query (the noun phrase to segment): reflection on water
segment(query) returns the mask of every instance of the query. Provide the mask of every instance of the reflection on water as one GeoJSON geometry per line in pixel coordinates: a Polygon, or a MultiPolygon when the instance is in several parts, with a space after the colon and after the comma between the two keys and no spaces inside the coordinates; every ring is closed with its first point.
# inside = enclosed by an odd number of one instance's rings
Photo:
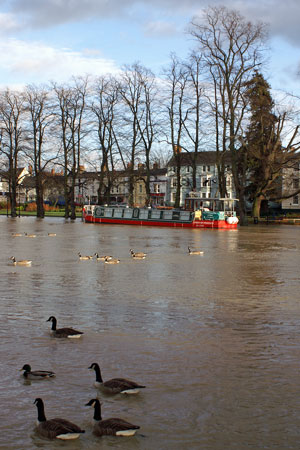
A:
{"type": "Polygon", "coordinates": [[[290,226],[252,227],[231,231],[203,230],[188,230],[91,225],[66,222],[62,219],[37,220],[32,218],[10,219],[2,216],[0,269],[1,279],[1,378],[0,395],[2,408],[0,449],[55,449],[53,448],[88,449],[102,448],[151,449],[298,449],[300,440],[299,421],[299,257],[300,237],[298,228],[290,226]],[[95,361],[101,365],[104,379],[121,376],[130,378],[148,386],[139,396],[109,396],[98,393],[103,404],[103,417],[119,416],[141,426],[140,432],[133,438],[94,437],[91,432],[92,411],[84,406],[98,391],[93,387],[94,375],[88,368],[95,361]],[[36,407],[32,404],[36,397],[44,398],[46,414],[49,418],[57,416],[68,418],[86,429],[86,434],[73,443],[48,442],[35,435],[36,407]],[[45,322],[52,314],[58,318],[58,327],[71,326],[84,331],[84,338],[74,341],[49,338],[50,324],[45,322]],[[34,369],[53,370],[57,375],[55,379],[26,383],[18,371],[27,362],[34,369]],[[78,261],[78,252],[85,254],[110,254],[121,259],[120,265],[106,265],[101,261],[78,261]],[[9,258],[13,255],[18,259],[33,259],[32,267],[11,266],[9,258]],[[147,259],[139,261],[131,259],[129,248],[148,253],[147,259]],[[204,249],[204,256],[189,256],[187,246],[204,249]],[[13,237],[12,232],[35,233],[37,238],[13,237]],[[48,232],[56,233],[57,237],[49,237],[48,232]]]}

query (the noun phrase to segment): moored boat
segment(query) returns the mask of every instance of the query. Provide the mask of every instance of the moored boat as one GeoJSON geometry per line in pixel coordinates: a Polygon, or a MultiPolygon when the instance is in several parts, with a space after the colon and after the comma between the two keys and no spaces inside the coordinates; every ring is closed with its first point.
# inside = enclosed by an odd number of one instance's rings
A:
{"type": "MultiPolygon", "coordinates": [[[[206,228],[229,229],[237,229],[238,219],[235,212],[232,207],[234,199],[209,199],[215,201],[214,205],[217,205],[216,201],[223,202],[224,206],[222,210],[213,208],[204,207],[195,211],[191,211],[175,209],[141,208],[109,206],[85,205],[83,209],[83,218],[86,223],[113,224],[139,225],[142,226],[159,226],[189,228],[206,228]],[[231,203],[231,209],[226,209],[227,205],[231,203]]],[[[208,200],[204,203],[207,204],[208,200]]]]}

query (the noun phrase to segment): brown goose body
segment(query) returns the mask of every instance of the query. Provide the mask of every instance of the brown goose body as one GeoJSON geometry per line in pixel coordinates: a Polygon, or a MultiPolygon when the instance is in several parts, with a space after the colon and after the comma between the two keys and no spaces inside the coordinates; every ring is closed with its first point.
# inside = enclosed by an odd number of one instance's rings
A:
{"type": "Polygon", "coordinates": [[[99,255],[98,253],[95,253],[96,260],[100,260],[103,261],[113,259],[113,257],[108,255],[104,255],[100,256],[99,255]]]}
{"type": "Polygon", "coordinates": [[[139,390],[145,388],[145,386],[139,384],[131,380],[123,378],[115,378],[108,380],[104,382],[102,379],[101,371],[99,366],[97,363],[93,363],[88,369],[94,369],[96,376],[95,387],[100,388],[104,391],[111,394],[120,394],[118,393],[126,394],[135,394],[139,393],[139,390]]]}
{"type": "Polygon", "coordinates": [[[57,322],[56,317],[52,316],[46,321],[52,321],[52,325],[51,330],[52,335],[57,338],[80,338],[83,333],[83,332],[76,330],[72,328],[62,328],[58,329],[56,328],[57,322]]]}
{"type": "Polygon", "coordinates": [[[34,403],[36,404],[38,411],[38,419],[36,429],[39,435],[46,438],[51,439],[55,439],[55,438],[63,440],[77,439],[86,430],[83,430],[77,425],[67,420],[60,418],[55,418],[48,420],[46,419],[44,411],[44,405],[42,399],[37,398],[34,403]]]}
{"type": "Polygon", "coordinates": [[[25,266],[29,266],[33,263],[32,262],[31,260],[21,260],[17,261],[15,257],[13,255],[10,259],[12,260],[13,265],[25,266]]]}
{"type": "Polygon", "coordinates": [[[120,436],[133,436],[140,427],[124,420],[119,418],[111,418],[103,420],[101,416],[101,408],[99,399],[92,399],[85,405],[94,407],[94,423],[93,432],[95,435],[100,437],[105,435],[120,436]]]}
{"type": "Polygon", "coordinates": [[[147,254],[148,253],[140,252],[134,252],[131,248],[130,250],[131,256],[134,258],[145,258],[147,254]]]}
{"type": "Polygon", "coordinates": [[[188,251],[190,255],[201,255],[205,252],[196,250],[191,250],[189,246],[188,249],[188,251]]]}

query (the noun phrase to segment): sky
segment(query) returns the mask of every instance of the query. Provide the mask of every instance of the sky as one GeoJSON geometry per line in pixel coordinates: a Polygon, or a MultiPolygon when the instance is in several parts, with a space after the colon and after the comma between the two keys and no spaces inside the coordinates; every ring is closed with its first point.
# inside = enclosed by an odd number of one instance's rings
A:
{"type": "MultiPolygon", "coordinates": [[[[156,75],[160,75],[162,68],[168,64],[171,51],[182,57],[186,57],[194,44],[187,32],[188,25],[193,16],[201,15],[204,7],[221,5],[217,0],[190,0],[0,0],[0,86],[14,88],[29,84],[42,84],[50,81],[67,82],[73,76],[89,74],[96,75],[118,72],[124,64],[139,62],[152,70],[156,75]]],[[[221,4],[231,9],[235,9],[251,21],[259,20],[268,23],[270,36],[268,53],[269,57],[267,76],[272,88],[276,90],[282,90],[300,96],[300,0],[223,0],[221,4]]]]}

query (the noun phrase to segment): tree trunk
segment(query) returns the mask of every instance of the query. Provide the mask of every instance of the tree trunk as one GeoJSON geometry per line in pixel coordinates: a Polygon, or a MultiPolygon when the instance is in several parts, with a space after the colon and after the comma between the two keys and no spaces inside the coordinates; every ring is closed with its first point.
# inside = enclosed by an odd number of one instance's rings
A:
{"type": "Polygon", "coordinates": [[[258,195],[260,196],[255,197],[253,202],[252,211],[252,217],[255,217],[260,218],[261,203],[264,198],[262,195],[258,195]]]}

